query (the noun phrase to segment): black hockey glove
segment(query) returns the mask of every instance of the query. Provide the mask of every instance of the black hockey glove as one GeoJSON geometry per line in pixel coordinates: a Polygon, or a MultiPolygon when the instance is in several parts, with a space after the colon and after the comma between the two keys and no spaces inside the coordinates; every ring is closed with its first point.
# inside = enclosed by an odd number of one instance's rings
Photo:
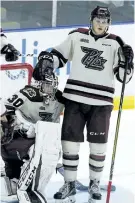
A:
{"type": "Polygon", "coordinates": [[[43,51],[39,54],[38,59],[38,63],[37,63],[33,72],[33,78],[36,80],[41,80],[45,81],[46,80],[51,81],[53,78],[53,55],[51,53],[44,51],[43,51]]]}
{"type": "Polygon", "coordinates": [[[66,98],[62,96],[62,92],[61,91],[57,89],[56,94],[55,92],[55,97],[57,100],[59,102],[65,105],[67,100],[66,98]]]}
{"type": "Polygon", "coordinates": [[[9,62],[10,61],[14,61],[18,60],[19,54],[19,53],[15,48],[13,45],[9,44],[7,45],[6,45],[2,48],[1,53],[1,54],[5,54],[5,60],[9,62]]]}
{"type": "Polygon", "coordinates": [[[128,60],[129,63],[132,63],[133,62],[134,54],[132,47],[129,45],[125,44],[122,48],[124,56],[125,56],[126,60],[128,60]]]}

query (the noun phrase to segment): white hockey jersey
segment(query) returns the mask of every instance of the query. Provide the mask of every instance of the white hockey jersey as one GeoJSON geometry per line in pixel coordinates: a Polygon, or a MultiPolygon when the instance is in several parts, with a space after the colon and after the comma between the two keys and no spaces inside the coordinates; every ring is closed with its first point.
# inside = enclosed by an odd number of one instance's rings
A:
{"type": "Polygon", "coordinates": [[[50,100],[49,104],[45,104],[45,103],[43,100],[43,96],[41,96],[38,89],[32,86],[26,86],[18,92],[13,95],[12,96],[12,97],[7,99],[5,102],[5,104],[7,108],[10,112],[10,109],[15,108],[15,110],[19,109],[26,120],[32,123],[35,123],[40,120],[52,122],[58,122],[59,120],[60,113],[62,112],[63,108],[64,105],[58,102],[55,98],[51,100],[50,100]]]}
{"type": "MultiPolygon", "coordinates": [[[[115,88],[114,85],[114,69],[120,66],[120,62],[125,62],[124,56],[123,56],[121,47],[117,40],[117,36],[111,34],[107,34],[107,33],[103,36],[96,39],[90,30],[88,29],[79,28],[79,29],[72,31],[64,42],[54,48],[51,53],[53,54],[54,58],[54,68],[57,68],[59,63],[59,67],[63,67],[67,61],[72,61],[71,71],[64,90],[63,95],[65,98],[82,103],[93,105],[113,105],[113,100],[115,88]]],[[[119,68],[119,76],[123,81],[124,72],[124,68],[119,68]]],[[[131,79],[132,75],[132,71],[127,77],[127,83],[131,79]]]]}

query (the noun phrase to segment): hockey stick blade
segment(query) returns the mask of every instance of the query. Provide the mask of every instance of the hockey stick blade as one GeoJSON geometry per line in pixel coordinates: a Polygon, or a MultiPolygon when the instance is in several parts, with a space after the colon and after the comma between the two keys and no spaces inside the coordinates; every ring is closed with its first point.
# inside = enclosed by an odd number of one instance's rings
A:
{"type": "MultiPolygon", "coordinates": [[[[76,180],[76,189],[83,192],[87,192],[88,190],[88,186],[82,184],[80,181],[76,180]]],[[[58,171],[63,177],[64,175],[64,169],[62,165],[63,164],[57,164],[57,166],[56,171],[58,171]]],[[[108,185],[101,185],[100,188],[102,191],[107,191],[108,187],[108,185]]],[[[111,188],[111,192],[117,191],[116,190],[116,186],[112,185],[111,188]]]]}

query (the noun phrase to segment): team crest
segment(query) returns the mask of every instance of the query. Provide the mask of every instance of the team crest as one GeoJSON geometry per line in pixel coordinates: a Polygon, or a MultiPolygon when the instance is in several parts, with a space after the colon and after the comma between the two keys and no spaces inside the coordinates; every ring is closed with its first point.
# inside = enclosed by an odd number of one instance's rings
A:
{"type": "Polygon", "coordinates": [[[81,46],[82,51],[86,54],[85,55],[82,59],[81,61],[83,65],[84,63],[85,67],[85,68],[97,70],[101,71],[102,70],[105,68],[104,65],[105,64],[107,60],[102,57],[101,56],[103,52],[104,51],[99,51],[99,50],[86,47],[81,46]]]}
{"type": "Polygon", "coordinates": [[[36,96],[36,91],[32,88],[27,88],[22,91],[25,92],[30,98],[31,96],[31,98],[36,96]]]}

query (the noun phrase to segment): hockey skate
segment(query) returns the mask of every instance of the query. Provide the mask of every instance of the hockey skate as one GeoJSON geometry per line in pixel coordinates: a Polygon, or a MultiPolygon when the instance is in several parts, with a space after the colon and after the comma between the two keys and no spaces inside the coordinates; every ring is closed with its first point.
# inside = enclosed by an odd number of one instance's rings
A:
{"type": "Polygon", "coordinates": [[[89,189],[88,188],[89,196],[88,203],[95,203],[99,201],[97,200],[101,200],[102,196],[100,190],[99,181],[95,180],[94,180],[90,182],[89,189]]]}
{"type": "Polygon", "coordinates": [[[65,184],[60,188],[58,192],[54,194],[55,203],[74,203],[76,202],[75,197],[76,192],[75,185],[75,181],[71,182],[65,182],[65,184]]]}

